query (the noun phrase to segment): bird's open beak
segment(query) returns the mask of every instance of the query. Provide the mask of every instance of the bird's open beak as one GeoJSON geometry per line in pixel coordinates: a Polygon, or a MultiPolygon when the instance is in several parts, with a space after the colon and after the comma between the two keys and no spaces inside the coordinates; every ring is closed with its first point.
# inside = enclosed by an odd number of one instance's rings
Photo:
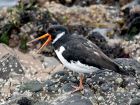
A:
{"type": "Polygon", "coordinates": [[[51,35],[47,33],[48,34],[45,34],[27,43],[27,45],[29,45],[34,42],[45,38],[48,37],[48,38],[45,43],[41,46],[37,52],[37,53],[41,53],[40,52],[44,46],[48,45],[52,40],[52,39],[51,35]]]}

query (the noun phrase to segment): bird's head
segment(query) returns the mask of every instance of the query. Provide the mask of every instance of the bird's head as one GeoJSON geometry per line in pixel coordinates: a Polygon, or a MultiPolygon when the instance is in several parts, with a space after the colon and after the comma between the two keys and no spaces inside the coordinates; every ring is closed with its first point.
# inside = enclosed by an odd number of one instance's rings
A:
{"type": "Polygon", "coordinates": [[[65,27],[61,25],[52,25],[54,26],[50,26],[47,30],[47,33],[27,43],[28,44],[29,44],[35,41],[43,39],[47,37],[47,38],[46,42],[42,45],[38,52],[40,52],[42,48],[52,42],[52,44],[53,44],[62,37],[67,34],[68,34],[68,29],[65,27]]]}
{"type": "Polygon", "coordinates": [[[61,25],[52,25],[54,26],[50,26],[47,30],[47,32],[50,36],[51,34],[52,40],[54,40],[59,37],[63,35],[60,34],[67,34],[68,33],[68,29],[65,27],[61,25]]]}

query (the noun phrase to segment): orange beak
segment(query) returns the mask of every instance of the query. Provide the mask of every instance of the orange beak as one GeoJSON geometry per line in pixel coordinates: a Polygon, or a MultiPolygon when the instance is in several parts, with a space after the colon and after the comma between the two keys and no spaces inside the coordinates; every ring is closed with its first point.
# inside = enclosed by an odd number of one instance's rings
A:
{"type": "Polygon", "coordinates": [[[40,53],[44,46],[48,45],[52,40],[52,39],[51,35],[47,33],[48,34],[45,34],[27,43],[27,45],[29,45],[34,42],[45,38],[48,37],[47,41],[41,46],[37,52],[38,53],[40,53]]]}

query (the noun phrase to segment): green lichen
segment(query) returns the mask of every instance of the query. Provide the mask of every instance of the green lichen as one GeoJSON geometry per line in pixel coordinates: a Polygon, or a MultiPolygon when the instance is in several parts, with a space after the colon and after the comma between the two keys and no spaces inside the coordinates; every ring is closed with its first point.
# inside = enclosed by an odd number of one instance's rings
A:
{"type": "Polygon", "coordinates": [[[9,22],[8,24],[4,25],[3,29],[2,27],[2,32],[0,36],[0,43],[4,43],[8,45],[9,43],[9,39],[11,32],[11,31],[15,26],[13,23],[9,22]]]}
{"type": "Polygon", "coordinates": [[[4,43],[8,45],[9,43],[9,39],[8,32],[4,32],[4,34],[3,32],[0,38],[0,43],[4,43]]]}
{"type": "Polygon", "coordinates": [[[20,46],[19,47],[20,51],[25,52],[26,52],[28,48],[27,45],[27,37],[22,37],[20,42],[20,46]]]}

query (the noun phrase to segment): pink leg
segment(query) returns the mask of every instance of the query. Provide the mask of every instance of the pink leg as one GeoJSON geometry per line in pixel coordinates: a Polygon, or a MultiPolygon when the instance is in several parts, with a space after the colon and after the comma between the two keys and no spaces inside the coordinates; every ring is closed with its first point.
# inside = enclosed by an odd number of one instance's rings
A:
{"type": "Polygon", "coordinates": [[[73,91],[72,92],[72,93],[83,90],[84,89],[83,82],[84,75],[82,74],[80,74],[80,83],[78,87],[76,86],[71,86],[76,89],[73,91]]]}

